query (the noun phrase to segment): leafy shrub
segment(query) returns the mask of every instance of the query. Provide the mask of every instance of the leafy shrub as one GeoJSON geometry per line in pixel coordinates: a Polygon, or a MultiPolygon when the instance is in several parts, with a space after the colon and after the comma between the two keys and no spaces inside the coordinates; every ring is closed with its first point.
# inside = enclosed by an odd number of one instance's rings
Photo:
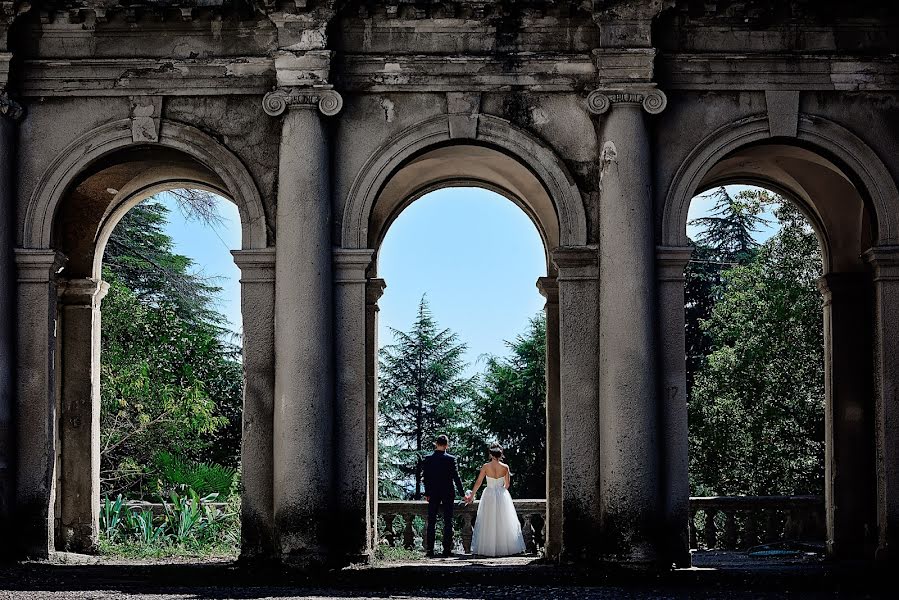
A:
{"type": "Polygon", "coordinates": [[[237,469],[213,463],[195,462],[188,462],[167,452],[159,452],[155,458],[155,466],[159,473],[164,493],[179,489],[187,489],[195,491],[200,497],[215,494],[219,497],[227,497],[235,490],[239,475],[237,469]]]}
{"type": "Polygon", "coordinates": [[[151,556],[160,557],[184,554],[232,554],[236,552],[240,542],[239,497],[233,495],[224,508],[213,504],[218,495],[212,493],[201,498],[193,489],[184,494],[171,493],[171,502],[164,502],[164,514],[157,516],[151,510],[128,507],[120,496],[114,501],[105,498],[101,513],[101,547],[106,553],[133,556],[151,556]]]}
{"type": "MultiPolygon", "coordinates": [[[[122,516],[124,504],[123,496],[119,494],[115,501],[111,501],[107,495],[104,499],[103,505],[100,516],[100,527],[101,535],[104,535],[108,540],[113,541],[117,538],[122,520],[122,516]]],[[[125,507],[125,512],[131,512],[125,507]]]]}

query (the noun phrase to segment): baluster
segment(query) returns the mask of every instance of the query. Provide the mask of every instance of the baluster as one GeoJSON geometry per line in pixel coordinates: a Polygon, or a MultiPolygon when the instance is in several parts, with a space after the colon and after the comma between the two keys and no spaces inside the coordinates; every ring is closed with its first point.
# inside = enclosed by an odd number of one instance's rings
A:
{"type": "Polygon", "coordinates": [[[415,537],[413,525],[414,515],[403,515],[405,522],[405,526],[403,532],[403,544],[405,548],[410,550],[414,548],[415,542],[415,537]]]}
{"type": "Polygon", "coordinates": [[[715,521],[715,517],[717,513],[716,509],[710,508],[705,510],[704,536],[704,543],[707,550],[711,550],[717,548],[717,527],[715,521]]]}
{"type": "Polygon", "coordinates": [[[737,542],[738,532],[735,511],[728,511],[725,514],[724,545],[725,549],[735,549],[737,546],[737,542]]]}
{"type": "Polygon", "coordinates": [[[383,516],[385,526],[384,527],[384,537],[390,547],[395,547],[396,537],[394,530],[394,522],[396,515],[388,513],[384,513],[383,516]]]}
{"type": "Polygon", "coordinates": [[[799,526],[796,517],[796,512],[793,510],[787,510],[785,516],[785,521],[783,529],[784,538],[788,540],[793,540],[798,539],[799,526]]]}
{"type": "Polygon", "coordinates": [[[522,534],[527,552],[531,553],[536,552],[536,546],[534,542],[534,536],[531,522],[532,516],[528,514],[524,516],[524,519],[522,529],[522,534]]]}
{"type": "Polygon", "coordinates": [[[746,511],[744,540],[742,545],[745,549],[759,544],[759,526],[757,513],[750,511],[746,511]]]}
{"type": "Polygon", "coordinates": [[[471,554],[471,545],[473,532],[472,519],[472,514],[466,511],[462,516],[463,521],[461,534],[463,549],[466,554],[471,554]]]}
{"type": "Polygon", "coordinates": [[[689,527],[690,549],[698,549],[698,538],[696,524],[696,519],[698,514],[698,510],[691,510],[691,516],[689,522],[689,527]]]}
{"type": "Polygon", "coordinates": [[[532,527],[534,531],[535,539],[535,545],[539,548],[545,547],[546,533],[546,521],[545,514],[541,514],[535,515],[538,517],[539,527],[533,527],[534,522],[532,517],[532,527]]]}
{"type": "Polygon", "coordinates": [[[777,512],[778,511],[772,510],[765,511],[766,516],[765,523],[765,530],[763,534],[762,542],[767,543],[779,541],[780,537],[779,532],[779,520],[777,512]]]}

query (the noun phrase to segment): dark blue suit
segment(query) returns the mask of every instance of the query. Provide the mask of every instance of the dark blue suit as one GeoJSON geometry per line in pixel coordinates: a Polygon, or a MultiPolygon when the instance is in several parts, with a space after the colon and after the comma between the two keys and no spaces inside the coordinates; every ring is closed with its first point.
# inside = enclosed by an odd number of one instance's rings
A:
{"type": "Polygon", "coordinates": [[[463,485],[457,467],[455,457],[441,450],[435,450],[433,454],[426,457],[422,464],[422,473],[425,490],[425,494],[428,498],[428,509],[426,551],[432,554],[434,549],[437,517],[438,512],[442,512],[444,520],[443,539],[444,553],[450,553],[452,548],[453,521],[453,508],[455,499],[454,484],[460,495],[464,495],[463,485]]]}

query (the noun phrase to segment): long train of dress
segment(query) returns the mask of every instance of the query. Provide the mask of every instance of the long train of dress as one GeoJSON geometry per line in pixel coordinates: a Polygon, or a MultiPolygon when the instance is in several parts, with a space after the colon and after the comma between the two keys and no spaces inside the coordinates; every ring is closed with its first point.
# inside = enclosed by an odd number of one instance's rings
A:
{"type": "Polygon", "coordinates": [[[480,498],[471,547],[472,554],[492,557],[513,555],[525,552],[525,545],[516,511],[511,496],[504,485],[504,479],[486,476],[486,486],[480,498]]]}

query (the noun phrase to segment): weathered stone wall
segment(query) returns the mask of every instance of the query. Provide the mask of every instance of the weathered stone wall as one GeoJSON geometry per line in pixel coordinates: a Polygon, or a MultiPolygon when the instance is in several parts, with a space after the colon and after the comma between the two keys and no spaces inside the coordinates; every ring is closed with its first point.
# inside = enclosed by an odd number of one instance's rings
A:
{"type": "MultiPolygon", "coordinates": [[[[0,3],[0,161],[0,210],[12,217],[0,236],[0,318],[20,327],[0,328],[0,522],[21,521],[22,548],[41,556],[53,551],[53,521],[73,524],[72,548],[91,548],[93,504],[67,502],[70,482],[54,478],[58,422],[54,360],[68,366],[62,408],[93,424],[97,418],[95,374],[91,327],[71,327],[58,346],[55,337],[59,289],[101,289],[91,266],[103,234],[140,191],[186,180],[228,194],[243,211],[244,241],[236,258],[242,269],[247,332],[244,443],[245,558],[277,558],[299,566],[370,555],[374,514],[372,444],[361,450],[347,441],[372,428],[373,378],[361,356],[372,351],[376,299],[365,297],[376,281],[377,240],[352,228],[383,227],[407,198],[366,206],[356,185],[386,163],[401,135],[423,135],[420,145],[384,174],[373,204],[401,171],[410,197],[432,182],[409,165],[425,153],[456,146],[471,151],[432,155],[448,164],[447,181],[464,181],[466,160],[492,162],[478,183],[499,189],[526,209],[548,241],[548,277],[544,282],[557,340],[548,365],[560,377],[551,390],[550,547],[563,556],[659,565],[686,564],[686,441],[681,278],[690,253],[683,235],[683,203],[700,188],[728,180],[767,182],[800,201],[825,241],[829,331],[829,448],[861,446],[877,463],[847,451],[828,453],[830,536],[834,554],[870,555],[871,529],[881,556],[887,556],[899,529],[899,432],[893,401],[898,364],[891,341],[899,203],[899,9],[891,3],[788,0],[596,0],[592,2],[500,1],[197,0],[132,2],[61,0],[0,3]],[[878,301],[872,317],[836,283],[861,277],[878,301]],[[848,520],[833,508],[855,485],[872,489],[848,520]],[[854,410],[864,415],[861,429],[839,419],[854,410]],[[539,199],[516,197],[536,177],[539,199]],[[857,369],[857,356],[875,356],[869,370],[857,369]],[[354,455],[348,469],[331,448],[354,455]],[[853,466],[865,476],[844,478],[853,466]]],[[[62,456],[66,468],[97,461],[87,443],[78,457],[62,456]]],[[[61,437],[84,434],[68,427],[61,437]]]]}

